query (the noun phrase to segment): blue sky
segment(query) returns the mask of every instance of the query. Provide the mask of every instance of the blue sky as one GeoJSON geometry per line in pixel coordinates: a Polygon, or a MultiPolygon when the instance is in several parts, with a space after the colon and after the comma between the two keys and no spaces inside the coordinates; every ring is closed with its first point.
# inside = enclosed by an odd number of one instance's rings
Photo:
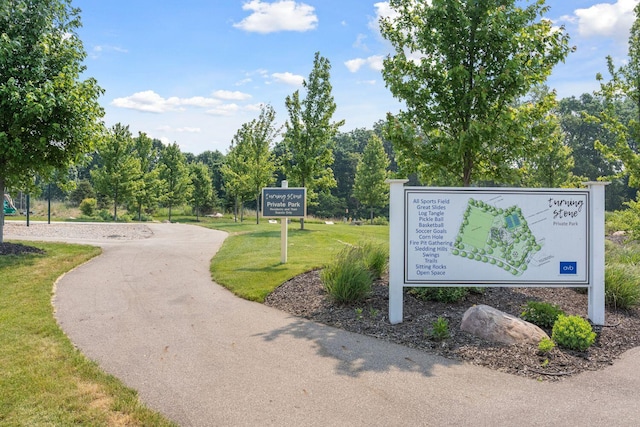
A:
{"type": "MultiPolygon", "coordinates": [[[[87,52],[87,76],[95,77],[106,92],[100,101],[106,113],[104,120],[108,127],[119,122],[129,126],[134,135],[141,131],[166,143],[177,142],[183,151],[198,154],[206,150],[216,150],[227,153],[232,137],[242,124],[256,118],[261,104],[270,103],[276,111],[278,124],[283,124],[288,119],[284,105],[285,97],[302,88],[301,83],[310,73],[316,50],[331,62],[331,80],[337,108],[334,119],[347,121],[340,130],[345,132],[357,128],[370,128],[388,112],[396,112],[402,107],[386,88],[380,72],[383,57],[391,52],[390,45],[381,38],[376,23],[379,16],[389,13],[388,3],[373,0],[116,0],[73,0],[73,6],[80,7],[83,27],[78,31],[87,52]]],[[[622,0],[603,2],[584,0],[547,0],[551,8],[547,16],[558,26],[564,25],[576,49],[563,64],[557,66],[548,82],[549,87],[556,89],[560,98],[592,91],[597,88],[596,72],[606,73],[605,57],[610,54],[619,65],[626,59],[629,29],[634,20],[633,7],[640,0],[622,0]]]]}

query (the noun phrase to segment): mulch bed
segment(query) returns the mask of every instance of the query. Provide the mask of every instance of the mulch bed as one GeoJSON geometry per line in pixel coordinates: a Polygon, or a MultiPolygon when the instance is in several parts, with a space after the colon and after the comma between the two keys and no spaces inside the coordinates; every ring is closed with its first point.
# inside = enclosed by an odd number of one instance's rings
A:
{"type": "Polygon", "coordinates": [[[0,244],[0,255],[11,255],[34,254],[44,254],[45,252],[44,250],[31,246],[15,243],[11,243],[5,242],[0,244]]]}
{"type": "MultiPolygon", "coordinates": [[[[354,305],[341,305],[334,303],[324,290],[317,270],[293,278],[277,288],[265,299],[265,304],[300,317],[353,332],[378,338],[452,359],[468,362],[511,374],[545,380],[557,381],[582,372],[601,369],[612,364],[624,351],[640,345],[640,311],[636,309],[628,311],[606,310],[606,327],[593,327],[597,335],[596,343],[584,352],[556,348],[542,356],[535,345],[505,345],[489,342],[460,330],[460,325],[464,312],[473,305],[485,304],[515,316],[520,316],[527,301],[532,300],[544,301],[559,305],[567,315],[587,316],[587,295],[570,288],[486,288],[484,293],[470,293],[463,302],[447,303],[422,301],[405,292],[404,299],[404,322],[392,326],[388,320],[388,284],[384,278],[374,284],[372,293],[366,300],[354,305]],[[450,338],[440,341],[431,340],[427,333],[439,316],[449,320],[450,338]]],[[[552,331],[546,330],[550,337],[552,331]]]]}

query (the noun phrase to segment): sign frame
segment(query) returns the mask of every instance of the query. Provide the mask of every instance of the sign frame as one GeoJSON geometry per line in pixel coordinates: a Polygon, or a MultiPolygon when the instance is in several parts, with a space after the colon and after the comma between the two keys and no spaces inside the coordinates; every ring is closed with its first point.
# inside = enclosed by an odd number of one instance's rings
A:
{"type": "Polygon", "coordinates": [[[404,259],[404,283],[413,286],[460,286],[585,287],[589,285],[588,278],[590,256],[589,233],[589,214],[590,192],[584,189],[458,188],[404,187],[405,236],[404,259]],[[546,274],[541,277],[539,265],[534,278],[530,267],[537,264],[545,266],[546,274]],[[540,236],[540,230],[551,230],[551,235],[540,236]],[[544,251],[551,245],[556,253],[544,251]],[[562,251],[564,258],[558,259],[557,251],[562,251]],[[562,265],[573,274],[560,271],[562,265]],[[537,241],[530,228],[538,231],[537,241]],[[460,257],[471,259],[467,263],[460,257]]]}
{"type": "Polygon", "coordinates": [[[306,218],[307,206],[306,188],[302,187],[266,187],[262,189],[262,218],[306,218]]]}
{"type": "MultiPolygon", "coordinates": [[[[549,287],[588,287],[588,316],[595,325],[605,325],[604,312],[604,232],[604,189],[608,182],[588,182],[583,184],[588,188],[567,190],[555,189],[491,188],[477,188],[473,187],[455,188],[403,187],[407,180],[393,179],[386,182],[390,184],[390,210],[389,243],[390,254],[389,265],[389,320],[393,324],[402,322],[403,312],[403,299],[404,287],[425,286],[435,287],[456,286],[474,286],[478,287],[501,286],[522,287],[526,285],[549,287]],[[583,242],[588,270],[578,283],[560,280],[548,281],[531,279],[526,283],[503,279],[498,283],[481,276],[473,280],[449,281],[430,281],[423,283],[414,280],[407,282],[407,273],[408,239],[407,226],[408,220],[407,205],[407,191],[439,192],[443,194],[465,192],[471,194],[490,191],[499,192],[517,192],[527,198],[527,193],[536,194],[550,193],[557,194],[575,194],[586,195],[588,202],[584,237],[583,242]]],[[[556,261],[573,262],[573,260],[561,260],[556,261]]]]}

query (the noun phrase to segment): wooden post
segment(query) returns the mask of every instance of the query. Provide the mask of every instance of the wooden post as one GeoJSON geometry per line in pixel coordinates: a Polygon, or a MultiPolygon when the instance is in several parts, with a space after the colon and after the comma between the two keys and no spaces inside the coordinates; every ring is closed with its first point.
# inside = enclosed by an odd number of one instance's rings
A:
{"type": "MultiPolygon", "coordinates": [[[[288,235],[288,223],[287,225],[288,220],[286,217],[282,217],[281,219],[281,263],[283,264],[287,263],[287,257],[288,235]]],[[[284,180],[281,183],[281,188],[288,188],[288,181],[284,180]]]]}
{"type": "Polygon", "coordinates": [[[591,254],[589,277],[588,302],[588,316],[592,323],[596,325],[605,325],[605,319],[605,223],[604,219],[605,209],[605,187],[609,182],[586,182],[590,192],[590,224],[589,229],[590,239],[590,256],[591,254]]]}
{"type": "Polygon", "coordinates": [[[404,253],[403,249],[404,241],[404,207],[405,209],[403,186],[409,180],[403,179],[390,179],[385,182],[390,183],[390,203],[389,207],[390,211],[389,240],[389,320],[391,324],[396,324],[402,322],[403,318],[403,297],[404,275],[404,253]]]}

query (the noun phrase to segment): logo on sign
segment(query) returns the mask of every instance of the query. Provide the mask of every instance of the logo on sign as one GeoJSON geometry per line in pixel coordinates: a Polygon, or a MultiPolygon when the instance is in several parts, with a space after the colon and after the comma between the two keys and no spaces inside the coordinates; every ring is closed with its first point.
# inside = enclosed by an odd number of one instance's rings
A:
{"type": "Polygon", "coordinates": [[[577,274],[577,262],[574,261],[570,262],[562,262],[561,260],[560,265],[560,273],[561,275],[565,275],[569,274],[573,275],[577,274]]]}

